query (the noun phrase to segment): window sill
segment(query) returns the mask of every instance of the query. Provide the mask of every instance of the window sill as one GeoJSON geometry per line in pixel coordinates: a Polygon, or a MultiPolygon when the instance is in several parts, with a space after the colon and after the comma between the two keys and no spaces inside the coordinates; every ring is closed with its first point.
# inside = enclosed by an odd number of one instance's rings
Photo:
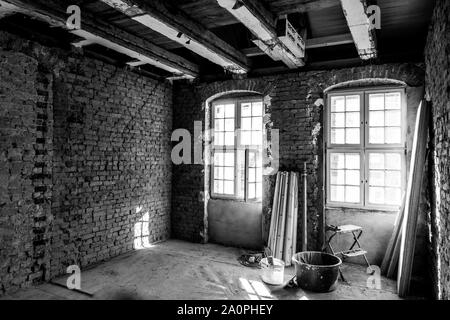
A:
{"type": "Polygon", "coordinates": [[[262,204],[262,200],[258,199],[256,200],[248,200],[236,198],[229,197],[211,196],[210,199],[211,200],[228,201],[241,203],[258,204],[262,204]]]}
{"type": "Polygon", "coordinates": [[[378,207],[372,206],[366,207],[358,206],[344,205],[329,204],[325,205],[325,210],[349,210],[353,211],[372,212],[380,212],[390,214],[398,214],[398,213],[400,209],[399,208],[391,207],[378,207]]]}

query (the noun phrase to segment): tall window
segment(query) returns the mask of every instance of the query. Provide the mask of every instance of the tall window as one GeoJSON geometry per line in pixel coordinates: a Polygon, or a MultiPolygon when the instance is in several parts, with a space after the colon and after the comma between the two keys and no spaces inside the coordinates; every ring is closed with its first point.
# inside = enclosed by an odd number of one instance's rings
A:
{"type": "Polygon", "coordinates": [[[263,136],[263,106],[262,99],[256,99],[244,99],[224,100],[213,102],[212,109],[213,144],[212,151],[213,166],[212,173],[212,197],[257,201],[262,199],[262,158],[263,136]]]}
{"type": "Polygon", "coordinates": [[[405,123],[406,113],[404,93],[403,89],[347,91],[328,94],[327,138],[327,203],[331,205],[340,205],[371,208],[382,208],[393,209],[400,206],[405,183],[405,123]]]}

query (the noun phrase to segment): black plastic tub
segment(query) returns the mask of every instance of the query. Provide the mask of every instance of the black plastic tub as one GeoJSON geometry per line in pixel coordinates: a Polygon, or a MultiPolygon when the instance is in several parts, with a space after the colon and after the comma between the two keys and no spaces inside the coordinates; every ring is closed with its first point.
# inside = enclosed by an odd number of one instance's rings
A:
{"type": "Polygon", "coordinates": [[[302,252],[294,255],[292,260],[295,265],[298,285],[303,289],[315,292],[328,292],[336,290],[339,274],[339,268],[342,263],[341,259],[338,257],[327,253],[319,252],[302,252]]]}

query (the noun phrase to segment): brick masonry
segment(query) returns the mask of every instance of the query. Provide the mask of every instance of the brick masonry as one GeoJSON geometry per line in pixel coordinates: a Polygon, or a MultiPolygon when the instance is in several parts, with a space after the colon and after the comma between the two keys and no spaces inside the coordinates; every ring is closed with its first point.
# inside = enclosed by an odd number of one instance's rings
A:
{"type": "MultiPolygon", "coordinates": [[[[316,100],[324,98],[324,91],[331,86],[350,81],[369,79],[369,84],[374,84],[374,79],[390,79],[402,81],[411,87],[423,86],[424,74],[423,65],[405,64],[388,64],[386,65],[373,65],[335,70],[299,72],[256,78],[205,83],[178,82],[174,87],[174,128],[183,128],[193,132],[194,121],[202,121],[205,128],[206,100],[228,93],[243,91],[260,93],[266,97],[266,110],[270,115],[273,128],[280,130],[280,169],[302,172],[304,162],[308,162],[308,233],[309,249],[320,249],[322,244],[324,219],[323,200],[323,106],[315,106],[316,100]]],[[[182,239],[201,241],[205,239],[205,230],[207,230],[207,220],[205,212],[205,202],[209,198],[201,196],[205,188],[204,169],[203,165],[179,165],[173,167],[172,236],[182,239]]],[[[269,222],[274,188],[274,176],[264,179],[265,199],[263,205],[264,220],[269,222]]]]}
{"type": "Polygon", "coordinates": [[[431,242],[431,249],[433,265],[434,289],[437,298],[450,299],[450,219],[449,215],[450,205],[450,188],[449,184],[450,168],[449,138],[450,116],[450,2],[446,0],[437,0],[434,15],[429,34],[425,53],[426,71],[426,82],[427,94],[432,103],[432,116],[431,133],[432,154],[430,161],[432,176],[431,191],[431,214],[429,219],[431,242]]]}
{"type": "Polygon", "coordinates": [[[86,57],[79,53],[44,47],[36,43],[1,32],[0,37],[0,192],[0,294],[64,274],[69,265],[77,264],[82,268],[132,250],[136,239],[143,244],[167,239],[170,235],[171,185],[172,167],[170,157],[171,150],[170,137],[172,126],[172,85],[159,81],[86,57]]]}

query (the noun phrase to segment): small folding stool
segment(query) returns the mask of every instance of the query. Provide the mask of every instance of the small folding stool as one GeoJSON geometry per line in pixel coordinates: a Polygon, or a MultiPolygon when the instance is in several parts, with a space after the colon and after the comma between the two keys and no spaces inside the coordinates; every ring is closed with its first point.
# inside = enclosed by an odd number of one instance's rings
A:
{"type": "MultiPolygon", "coordinates": [[[[338,256],[339,254],[344,262],[348,258],[363,256],[365,261],[367,264],[371,274],[375,272],[372,268],[366,256],[367,252],[361,246],[359,240],[363,233],[362,227],[353,225],[347,225],[339,226],[327,225],[326,230],[328,232],[332,232],[332,233],[326,242],[326,245],[330,250],[332,254],[338,256]],[[345,251],[335,252],[331,244],[332,239],[339,234],[351,234],[354,240],[350,248],[345,251]]],[[[345,279],[340,269],[340,274],[343,281],[345,281],[345,279]]]]}

